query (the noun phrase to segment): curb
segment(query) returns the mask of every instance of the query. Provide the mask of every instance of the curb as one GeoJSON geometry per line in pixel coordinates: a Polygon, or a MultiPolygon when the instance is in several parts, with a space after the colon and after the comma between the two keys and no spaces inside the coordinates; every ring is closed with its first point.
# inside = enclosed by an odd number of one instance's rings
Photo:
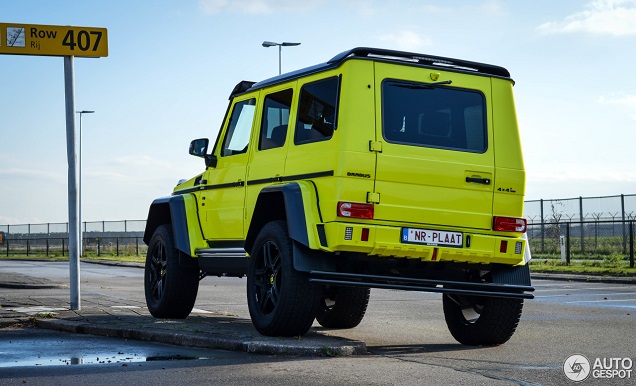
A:
{"type": "Polygon", "coordinates": [[[27,283],[15,283],[1,282],[0,280],[0,288],[19,289],[65,289],[70,288],[66,285],[56,284],[49,284],[27,283]]]}
{"type": "Polygon", "coordinates": [[[49,329],[72,333],[77,333],[163,343],[183,346],[238,351],[252,353],[276,355],[297,356],[340,356],[367,355],[366,343],[361,341],[348,341],[344,344],[337,344],[304,341],[300,338],[293,341],[266,341],[270,339],[278,339],[274,338],[261,337],[265,340],[231,339],[187,333],[177,333],[157,331],[152,332],[144,330],[125,328],[118,328],[57,319],[45,319],[35,318],[37,328],[49,329]]]}
{"type": "Polygon", "coordinates": [[[572,281],[583,282],[602,283],[617,284],[636,285],[636,278],[630,277],[599,276],[591,275],[569,274],[561,274],[539,273],[531,273],[531,279],[557,280],[562,281],[572,281]]]}

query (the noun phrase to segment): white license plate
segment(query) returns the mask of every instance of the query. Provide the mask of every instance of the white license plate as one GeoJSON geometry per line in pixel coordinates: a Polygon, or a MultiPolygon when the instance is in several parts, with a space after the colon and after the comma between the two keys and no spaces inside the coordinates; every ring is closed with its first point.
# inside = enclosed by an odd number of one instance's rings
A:
{"type": "Polygon", "coordinates": [[[402,228],[401,242],[406,243],[412,243],[430,245],[441,246],[463,247],[463,234],[460,232],[452,232],[424,229],[402,228]]]}

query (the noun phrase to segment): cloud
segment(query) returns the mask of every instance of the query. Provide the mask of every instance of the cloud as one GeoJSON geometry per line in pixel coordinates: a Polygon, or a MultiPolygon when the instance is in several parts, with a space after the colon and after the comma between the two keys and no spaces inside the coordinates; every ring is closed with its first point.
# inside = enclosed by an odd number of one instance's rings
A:
{"type": "Polygon", "coordinates": [[[632,119],[636,120],[636,95],[631,95],[622,93],[618,93],[610,96],[602,96],[598,99],[598,103],[603,104],[612,105],[616,105],[625,106],[629,108],[634,112],[631,115],[632,119]]]}
{"type": "Polygon", "coordinates": [[[548,34],[559,33],[577,33],[581,32],[585,33],[618,36],[636,35],[636,0],[596,0],[587,4],[584,10],[565,17],[562,21],[554,21],[545,23],[538,26],[537,30],[542,33],[548,34]]]}
{"type": "Polygon", "coordinates": [[[394,47],[400,50],[407,51],[418,51],[424,47],[428,47],[432,45],[432,40],[428,37],[422,36],[411,30],[406,29],[392,33],[389,33],[378,36],[378,40],[390,47],[394,47]]]}
{"type": "Polygon", "coordinates": [[[301,1],[295,0],[199,0],[199,4],[204,13],[209,14],[215,14],[225,12],[257,14],[270,14],[279,12],[300,11],[308,11],[316,8],[322,4],[325,0],[305,0],[301,1]]]}
{"type": "Polygon", "coordinates": [[[66,173],[57,172],[53,172],[46,170],[32,169],[18,168],[14,168],[0,169],[0,175],[4,175],[12,177],[34,178],[45,179],[56,181],[66,181],[67,175],[66,173]]]}

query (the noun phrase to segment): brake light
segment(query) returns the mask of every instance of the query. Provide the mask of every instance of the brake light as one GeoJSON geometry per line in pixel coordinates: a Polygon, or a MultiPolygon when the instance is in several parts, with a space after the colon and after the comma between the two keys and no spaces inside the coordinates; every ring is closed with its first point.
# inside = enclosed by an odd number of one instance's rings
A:
{"type": "Polygon", "coordinates": [[[372,204],[353,203],[347,202],[339,202],[337,206],[337,215],[341,217],[345,217],[365,219],[373,219],[374,215],[374,205],[372,204]]]}
{"type": "Polygon", "coordinates": [[[495,216],[493,222],[493,230],[497,231],[512,232],[516,232],[525,233],[527,229],[527,221],[521,218],[517,218],[503,217],[495,216]]]}

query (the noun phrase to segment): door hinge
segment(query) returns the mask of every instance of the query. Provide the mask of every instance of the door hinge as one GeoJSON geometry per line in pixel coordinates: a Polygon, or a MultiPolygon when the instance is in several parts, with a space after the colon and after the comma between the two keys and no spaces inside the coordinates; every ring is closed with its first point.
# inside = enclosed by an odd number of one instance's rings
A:
{"type": "Polygon", "coordinates": [[[371,203],[378,204],[380,203],[380,195],[379,193],[371,192],[367,192],[367,203],[371,203]]]}
{"type": "Polygon", "coordinates": [[[382,142],[378,141],[369,141],[369,150],[373,152],[382,152],[382,142]]]}

